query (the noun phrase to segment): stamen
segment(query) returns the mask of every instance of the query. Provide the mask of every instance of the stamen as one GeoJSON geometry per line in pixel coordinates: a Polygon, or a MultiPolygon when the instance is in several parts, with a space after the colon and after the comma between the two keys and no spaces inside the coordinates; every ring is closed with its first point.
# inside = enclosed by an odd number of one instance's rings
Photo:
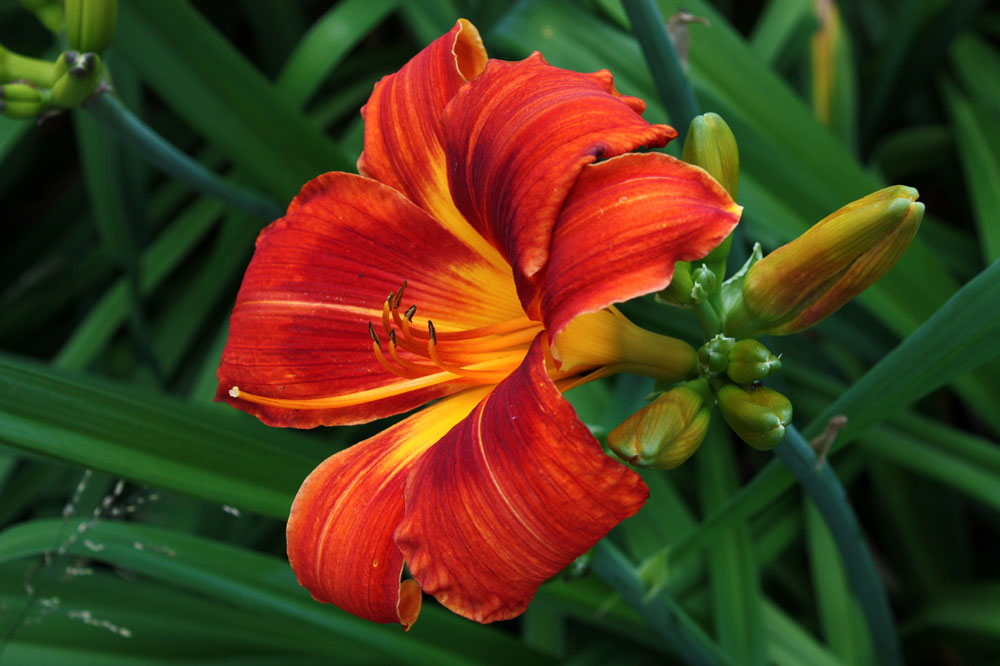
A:
{"type": "Polygon", "coordinates": [[[405,311],[404,316],[407,322],[412,322],[412,319],[415,314],[417,310],[417,305],[413,304],[405,311]]]}
{"type": "Polygon", "coordinates": [[[370,335],[374,342],[375,346],[379,349],[381,349],[381,345],[378,337],[371,322],[367,325],[369,326],[369,331],[370,335]]]}
{"type": "Polygon", "coordinates": [[[407,286],[407,281],[404,279],[402,284],[400,288],[397,292],[392,306],[394,310],[398,309],[401,305],[403,294],[407,286]]]}

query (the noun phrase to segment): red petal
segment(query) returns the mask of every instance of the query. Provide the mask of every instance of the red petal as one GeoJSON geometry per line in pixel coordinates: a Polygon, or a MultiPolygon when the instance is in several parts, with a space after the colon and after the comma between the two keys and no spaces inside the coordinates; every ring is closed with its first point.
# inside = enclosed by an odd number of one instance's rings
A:
{"type": "Polygon", "coordinates": [[[641,508],[649,492],[638,475],[608,457],[546,375],[542,345],[537,338],[523,364],[415,464],[406,487],[406,514],[394,536],[416,581],[450,610],[483,623],[510,618],[522,613],[540,585],[590,548],[615,525],[641,508]]]}
{"type": "Polygon", "coordinates": [[[721,242],[738,222],[742,208],[735,204],[723,188],[703,170],[661,153],[626,155],[584,168],[567,198],[553,232],[550,258],[540,282],[542,318],[553,340],[578,314],[598,311],[606,306],[665,288],[672,278],[674,261],[700,259],[721,242]]]}
{"type": "Polygon", "coordinates": [[[617,95],[609,72],[582,74],[549,66],[538,53],[518,63],[490,60],[483,73],[463,87],[445,109],[444,122],[451,191],[459,210],[511,261],[519,278],[530,277],[542,268],[547,258],[551,230],[563,201],[583,167],[597,159],[615,156],[645,145],[662,146],[677,133],[666,125],[650,125],[638,115],[645,105],[638,99],[617,95]]]}
{"type": "Polygon", "coordinates": [[[328,458],[304,481],[293,503],[287,526],[287,544],[289,561],[300,582],[319,601],[332,603],[360,617],[378,622],[398,622],[407,627],[415,621],[420,607],[419,587],[409,580],[400,585],[403,557],[392,541],[392,534],[403,514],[405,481],[412,464],[447,431],[467,415],[489,389],[480,388],[452,396],[410,417],[382,433],[328,458]]]}
{"type": "Polygon", "coordinates": [[[397,189],[433,216],[442,221],[471,244],[478,242],[487,247],[456,210],[448,186],[441,116],[446,105],[464,83],[479,74],[486,65],[487,56],[478,31],[471,23],[461,18],[450,31],[427,46],[396,73],[385,77],[377,84],[362,111],[365,124],[365,146],[358,163],[359,172],[397,189]]]}
{"type": "Polygon", "coordinates": [[[230,322],[229,338],[219,370],[219,398],[273,425],[302,427],[363,422],[405,411],[463,387],[450,383],[409,390],[412,386],[380,365],[373,352],[368,322],[381,329],[382,307],[389,293],[408,280],[403,307],[417,304],[416,325],[424,327],[429,316],[440,329],[474,327],[522,316],[508,268],[504,274],[439,223],[394,190],[367,178],[332,172],[309,182],[291,205],[287,215],[262,232],[239,293],[230,322]],[[235,386],[243,397],[233,397],[230,392],[235,386]],[[352,394],[374,390],[355,399],[352,394]]]}

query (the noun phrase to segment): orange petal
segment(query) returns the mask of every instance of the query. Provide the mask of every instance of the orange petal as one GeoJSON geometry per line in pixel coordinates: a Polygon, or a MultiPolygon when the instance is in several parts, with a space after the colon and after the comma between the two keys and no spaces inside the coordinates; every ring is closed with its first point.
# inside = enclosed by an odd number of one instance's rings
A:
{"type": "Polygon", "coordinates": [[[332,603],[360,617],[378,622],[398,622],[408,627],[415,621],[420,608],[420,589],[412,580],[399,584],[404,559],[392,540],[392,534],[403,514],[405,479],[414,462],[446,432],[465,417],[489,389],[479,388],[457,394],[419,412],[376,436],[332,456],[315,469],[303,483],[293,503],[287,526],[287,545],[289,561],[300,582],[319,601],[332,603]]]}
{"type": "Polygon", "coordinates": [[[537,338],[523,364],[413,466],[406,489],[406,512],[394,536],[416,581],[450,610],[481,623],[507,619],[522,613],[540,585],[590,548],[615,525],[640,509],[649,492],[638,475],[608,457],[546,375],[542,345],[537,338]]]}
{"type": "Polygon", "coordinates": [[[542,318],[553,340],[578,314],[594,312],[609,305],[665,288],[670,282],[675,261],[702,258],[728,235],[738,221],[742,210],[716,181],[701,169],[659,153],[625,155],[584,168],[568,197],[553,231],[550,258],[540,282],[542,318]]]}
{"type": "Polygon", "coordinates": [[[385,369],[374,355],[368,322],[373,322],[385,345],[388,339],[381,326],[383,305],[389,293],[407,281],[402,308],[417,304],[414,326],[425,327],[428,317],[442,330],[476,327],[522,316],[508,268],[501,272],[447,229],[394,190],[373,180],[342,173],[328,173],[308,183],[289,208],[288,214],[261,233],[231,316],[229,336],[220,367],[218,398],[255,415],[268,424],[300,427],[363,422],[408,410],[468,385],[407,380],[385,369]]]}
{"type": "MultiPolygon", "coordinates": [[[[677,133],[666,125],[650,125],[639,116],[645,105],[638,99],[619,95],[614,88],[611,74],[605,70],[587,75],[552,67],[537,53],[515,64],[491,59],[481,75],[464,86],[446,107],[444,120],[450,187],[456,204],[465,217],[497,246],[515,268],[520,286],[543,267],[547,258],[551,231],[563,202],[584,165],[633,150],[641,145],[662,146],[677,133]]],[[[522,301],[528,304],[531,294],[522,291],[522,301]]]]}
{"type": "Polygon", "coordinates": [[[481,252],[487,255],[489,246],[468,224],[454,207],[448,186],[441,118],[446,104],[466,81],[478,75],[486,65],[487,56],[477,29],[465,19],[460,19],[450,31],[427,46],[398,71],[378,82],[362,112],[365,124],[364,150],[358,162],[359,173],[375,179],[398,190],[423,209],[452,228],[455,233],[474,246],[481,244],[481,252]]]}

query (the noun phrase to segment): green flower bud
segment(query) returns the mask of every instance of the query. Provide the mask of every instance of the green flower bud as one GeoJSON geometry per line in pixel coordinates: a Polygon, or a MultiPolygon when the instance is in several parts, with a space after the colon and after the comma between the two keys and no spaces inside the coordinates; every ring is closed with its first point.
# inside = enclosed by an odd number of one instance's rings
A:
{"type": "Polygon", "coordinates": [[[673,388],[631,416],[608,435],[608,445],[620,458],[636,466],[657,469],[669,469],[679,466],[693,454],[703,441],[708,429],[713,402],[707,380],[699,379],[684,385],[673,388]]]}
{"type": "MultiPolygon", "coordinates": [[[[737,143],[733,133],[722,117],[714,113],[708,113],[693,118],[686,136],[682,156],[682,160],[702,168],[718,181],[735,201],[738,193],[739,155],[737,143]]],[[[730,236],[708,254],[703,261],[720,279],[725,275],[726,264],[732,241],[730,236]]]]}
{"type": "Polygon", "coordinates": [[[775,356],[759,341],[752,339],[746,339],[735,343],[729,353],[726,374],[732,381],[738,384],[749,384],[763,379],[780,369],[781,363],[779,357],[775,356]]]}
{"type": "Polygon", "coordinates": [[[0,113],[10,118],[19,119],[33,118],[44,110],[44,100],[42,94],[33,86],[21,83],[9,84],[0,86],[0,113]]]}
{"type": "Polygon", "coordinates": [[[916,233],[923,215],[924,205],[916,201],[919,192],[907,186],[893,186],[876,192],[850,204],[823,219],[797,239],[779,248],[751,266],[742,283],[742,300],[732,304],[726,314],[722,330],[729,335],[739,338],[753,337],[758,334],[786,335],[809,328],[837,310],[879,279],[898,261],[916,233]]]}
{"type": "Polygon", "coordinates": [[[735,200],[738,190],[739,154],[735,136],[722,117],[714,113],[707,113],[692,120],[686,137],[682,155],[684,161],[702,168],[718,181],[735,200]]]}
{"type": "Polygon", "coordinates": [[[83,52],[101,53],[110,45],[115,29],[117,13],[117,0],[65,0],[65,17],[67,40],[73,48],[83,52]]]}
{"type": "Polygon", "coordinates": [[[714,337],[698,349],[699,369],[701,376],[715,376],[726,371],[729,361],[730,352],[736,340],[720,334],[714,337]]]}
{"type": "Polygon", "coordinates": [[[709,294],[715,289],[717,281],[715,273],[706,265],[702,264],[697,267],[692,273],[693,283],[691,294],[692,299],[695,304],[703,303],[709,294]]]}
{"type": "Polygon", "coordinates": [[[93,94],[101,80],[102,70],[100,59],[97,55],[90,53],[79,54],[71,51],[61,55],[56,64],[58,70],[65,69],[52,86],[50,103],[53,107],[65,109],[76,107],[85,101],[93,94]]]}
{"type": "Polygon", "coordinates": [[[792,416],[792,405],[785,396],[762,385],[756,384],[746,388],[730,383],[725,383],[716,389],[716,396],[723,416],[734,432],[749,445],[760,450],[768,450],[774,448],[784,438],[786,426],[790,424],[792,416]]]}

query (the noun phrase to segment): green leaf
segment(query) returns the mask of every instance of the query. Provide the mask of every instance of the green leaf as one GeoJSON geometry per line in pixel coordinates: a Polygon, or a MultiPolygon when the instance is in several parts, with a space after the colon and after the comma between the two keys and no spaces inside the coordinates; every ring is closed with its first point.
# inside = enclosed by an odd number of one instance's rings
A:
{"type": "Polygon", "coordinates": [[[291,103],[298,107],[303,106],[315,92],[330,73],[356,44],[377,24],[398,6],[400,0],[347,0],[334,6],[312,24],[309,30],[300,40],[286,62],[276,85],[291,103]]]}
{"type": "Polygon", "coordinates": [[[254,68],[200,15],[187,3],[163,3],[156,0],[128,0],[120,4],[115,46],[162,99],[210,142],[221,149],[256,185],[281,201],[288,201],[305,182],[321,173],[335,169],[351,170],[351,162],[342,151],[299,113],[290,99],[286,98],[254,68]]]}
{"type": "Polygon", "coordinates": [[[993,109],[972,102],[945,81],[943,89],[955,130],[955,138],[979,235],[983,255],[986,263],[991,263],[1000,257],[1000,128],[1000,106],[993,109]]]}
{"type": "Polygon", "coordinates": [[[292,452],[312,448],[294,433],[271,430],[247,419],[237,418],[172,398],[92,379],[74,378],[4,354],[0,358],[0,438],[24,451],[110,473],[137,482],[174,490],[219,503],[282,518],[286,516],[296,489],[321,456],[292,452]]]}
{"type": "MultiPolygon", "coordinates": [[[[721,646],[741,665],[764,664],[766,660],[766,646],[763,629],[760,582],[748,525],[742,524],[733,527],[708,554],[709,577],[715,632],[721,646]]],[[[720,420],[716,418],[705,441],[699,450],[697,460],[698,484],[704,510],[709,513],[719,507],[737,490],[739,483],[730,439],[720,420]]]]}
{"type": "MultiPolygon", "coordinates": [[[[87,541],[104,546],[95,552],[78,539],[69,547],[69,552],[128,569],[236,606],[251,609],[265,617],[272,615],[291,618],[365,646],[391,663],[476,665],[480,664],[541,664],[552,663],[549,659],[522,646],[507,634],[472,623],[434,607],[424,607],[419,620],[408,634],[398,627],[381,625],[357,618],[331,606],[317,603],[296,582],[286,561],[223,543],[172,530],[133,524],[101,521],[86,531],[87,541]]],[[[21,524],[0,534],[0,562],[41,554],[58,542],[62,521],[48,520],[21,524]]]]}

